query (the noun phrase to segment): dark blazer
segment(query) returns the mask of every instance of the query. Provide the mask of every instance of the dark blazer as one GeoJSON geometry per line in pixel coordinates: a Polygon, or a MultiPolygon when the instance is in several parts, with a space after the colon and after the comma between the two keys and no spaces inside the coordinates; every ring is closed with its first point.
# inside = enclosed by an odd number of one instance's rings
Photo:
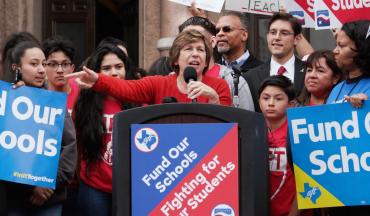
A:
{"type": "MultiPolygon", "coordinates": [[[[246,80],[249,86],[252,96],[256,112],[261,112],[258,101],[258,91],[262,81],[270,76],[270,60],[266,63],[259,66],[242,75],[246,80]]],[[[298,96],[303,88],[304,84],[304,78],[305,74],[304,69],[305,65],[303,61],[302,61],[296,57],[295,58],[295,63],[294,82],[294,86],[296,94],[296,96],[298,96]]]]}
{"type": "Polygon", "coordinates": [[[258,66],[263,64],[263,62],[259,60],[254,56],[250,53],[250,56],[248,58],[240,68],[241,68],[242,75],[243,74],[244,74],[250,70],[257,67],[258,66]]]}
{"type": "MultiPolygon", "coordinates": [[[[250,54],[250,56],[248,58],[240,68],[242,73],[243,74],[256,67],[263,64],[263,62],[259,60],[249,52],[250,54]]],[[[223,61],[222,62],[222,58],[218,63],[224,65],[225,65],[223,61]]]]}

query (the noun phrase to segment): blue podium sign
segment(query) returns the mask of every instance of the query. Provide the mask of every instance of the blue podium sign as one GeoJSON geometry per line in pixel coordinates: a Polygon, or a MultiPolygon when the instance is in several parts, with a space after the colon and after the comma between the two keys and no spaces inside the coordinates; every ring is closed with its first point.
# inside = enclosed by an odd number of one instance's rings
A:
{"type": "Polygon", "coordinates": [[[239,215],[238,133],[237,123],[198,123],[196,124],[137,124],[131,125],[131,152],[132,212],[132,216],[150,215],[157,216],[166,215],[239,215]]]}
{"type": "Polygon", "coordinates": [[[66,105],[66,94],[29,87],[21,87],[13,90],[11,84],[0,81],[0,179],[8,181],[51,188],[55,188],[57,171],[61,141],[63,130],[66,105]]]}
{"type": "Polygon", "coordinates": [[[370,102],[366,101],[363,107],[359,109],[354,108],[348,103],[326,105],[309,107],[293,108],[288,110],[288,116],[291,146],[293,158],[296,181],[298,205],[300,209],[340,206],[363,205],[370,205],[370,187],[368,183],[370,180],[370,102]]]}

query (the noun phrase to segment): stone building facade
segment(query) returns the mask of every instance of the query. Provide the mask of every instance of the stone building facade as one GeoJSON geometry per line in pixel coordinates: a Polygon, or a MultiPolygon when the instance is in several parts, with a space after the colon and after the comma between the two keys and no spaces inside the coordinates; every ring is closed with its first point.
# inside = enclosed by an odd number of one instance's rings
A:
{"type": "MultiPolygon", "coordinates": [[[[128,19],[137,19],[137,31],[125,33],[137,39],[136,44],[133,49],[137,49],[132,52],[138,66],[147,69],[153,61],[162,55],[167,55],[166,47],[178,32],[177,26],[191,16],[187,7],[165,0],[0,0],[0,43],[3,44],[5,38],[14,32],[25,31],[29,31],[41,40],[50,35],[46,35],[47,27],[47,23],[48,17],[45,17],[45,1],[49,1],[63,9],[70,4],[79,4],[82,9],[86,9],[86,7],[99,7],[95,5],[103,5],[114,13],[118,14],[127,12],[125,9],[117,10],[117,5],[124,7],[125,4],[134,2],[137,6],[134,9],[136,15],[128,19]]],[[[264,56],[264,44],[263,33],[261,38],[261,28],[263,28],[263,18],[266,22],[268,18],[255,15],[250,15],[249,44],[249,48],[254,52],[264,56]]],[[[311,30],[308,35],[314,47],[329,48],[333,47],[333,41],[327,32],[318,32],[311,30]],[[320,41],[315,39],[320,37],[320,41]]],[[[208,15],[211,20],[217,21],[218,14],[209,12],[208,15]]],[[[93,22],[98,22],[102,18],[94,14],[93,22]]],[[[59,17],[57,12],[53,17],[59,17]]],[[[93,41],[96,43],[91,45],[96,46],[97,41],[93,41]]],[[[111,28],[117,28],[117,26],[111,26],[111,28]]],[[[128,41],[129,46],[133,44],[128,41]]],[[[111,24],[105,23],[109,26],[111,24]]]]}

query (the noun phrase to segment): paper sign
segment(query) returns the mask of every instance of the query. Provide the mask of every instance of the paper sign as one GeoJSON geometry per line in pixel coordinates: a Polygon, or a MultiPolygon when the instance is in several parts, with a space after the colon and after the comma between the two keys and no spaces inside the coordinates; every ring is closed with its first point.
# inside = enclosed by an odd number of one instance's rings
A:
{"type": "Polygon", "coordinates": [[[258,14],[271,15],[276,12],[279,12],[280,5],[280,1],[278,0],[226,0],[225,7],[226,10],[241,11],[239,12],[253,13],[258,14]]]}
{"type": "Polygon", "coordinates": [[[333,104],[327,105],[307,107],[288,109],[288,116],[290,140],[296,183],[298,207],[302,209],[341,206],[366,205],[370,205],[370,185],[365,183],[370,181],[370,101],[366,101],[363,107],[358,109],[352,107],[350,103],[333,104]]]}
{"type": "MultiPolygon", "coordinates": [[[[196,7],[205,10],[220,13],[221,11],[225,0],[195,0],[195,3],[196,7]]],[[[169,1],[184,5],[189,6],[191,5],[192,0],[169,0],[169,1]]]]}
{"type": "Polygon", "coordinates": [[[365,19],[370,20],[370,1],[366,0],[315,0],[314,6],[315,20],[315,29],[325,29],[340,28],[344,23],[357,20],[365,19]]]}
{"type": "Polygon", "coordinates": [[[287,10],[289,13],[299,20],[302,26],[302,27],[313,28],[315,27],[314,12],[314,0],[286,0],[287,10]]]}

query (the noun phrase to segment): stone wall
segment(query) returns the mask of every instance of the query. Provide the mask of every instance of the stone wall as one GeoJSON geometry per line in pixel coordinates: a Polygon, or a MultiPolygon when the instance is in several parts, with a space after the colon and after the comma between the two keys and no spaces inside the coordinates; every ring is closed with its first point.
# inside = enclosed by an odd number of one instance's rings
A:
{"type": "Polygon", "coordinates": [[[42,4],[42,0],[0,0],[0,43],[1,47],[2,47],[6,38],[11,34],[15,32],[24,31],[28,31],[36,36],[36,38],[41,39],[41,24],[42,10],[41,6],[42,4]]]}

